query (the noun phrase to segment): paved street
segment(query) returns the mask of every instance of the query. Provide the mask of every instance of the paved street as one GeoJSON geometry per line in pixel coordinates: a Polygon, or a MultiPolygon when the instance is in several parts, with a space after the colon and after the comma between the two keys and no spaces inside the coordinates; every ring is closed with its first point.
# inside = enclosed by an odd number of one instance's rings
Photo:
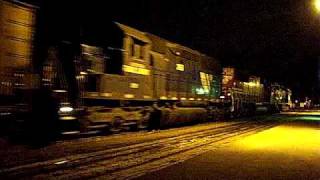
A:
{"type": "Polygon", "coordinates": [[[44,179],[51,178],[74,179],[92,178],[105,179],[126,179],[130,178],[149,179],[259,179],[282,179],[303,178],[316,179],[320,176],[318,169],[320,168],[320,154],[318,150],[320,146],[320,133],[317,121],[302,121],[303,116],[273,115],[275,116],[263,116],[235,121],[223,122],[214,122],[191,126],[150,132],[145,131],[121,133],[113,135],[67,140],[61,140],[44,147],[36,148],[25,145],[14,145],[3,139],[1,142],[3,147],[0,151],[1,159],[0,164],[1,168],[0,176],[6,178],[29,178],[44,179]]]}

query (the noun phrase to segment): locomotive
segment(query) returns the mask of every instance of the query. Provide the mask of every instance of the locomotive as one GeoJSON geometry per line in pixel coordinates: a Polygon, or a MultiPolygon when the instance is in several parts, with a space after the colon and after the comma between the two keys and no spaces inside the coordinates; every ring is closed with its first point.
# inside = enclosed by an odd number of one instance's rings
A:
{"type": "MultiPolygon", "coordinates": [[[[105,22],[95,25],[93,21],[81,23],[81,33],[76,41],[63,41],[47,49],[47,57],[41,65],[33,63],[32,55],[34,44],[33,35],[36,30],[35,21],[37,8],[23,3],[1,0],[1,35],[1,40],[8,43],[1,43],[0,54],[1,81],[0,94],[7,97],[13,97],[18,91],[23,100],[36,105],[28,109],[35,113],[42,111],[51,113],[46,115],[52,117],[58,116],[60,129],[66,133],[73,133],[109,130],[119,131],[123,128],[143,128],[152,124],[158,128],[179,124],[221,119],[233,116],[253,115],[255,104],[266,100],[261,98],[261,92],[265,87],[258,82],[251,81],[240,86],[226,87],[228,83],[238,83],[234,81],[225,81],[228,76],[223,69],[219,61],[200,52],[162,38],[147,32],[143,32],[136,29],[117,22],[105,22]],[[43,99],[56,101],[46,108],[47,102],[42,103],[40,95],[51,96],[43,99]],[[47,89],[40,93],[36,89],[47,89]],[[91,28],[96,26],[100,28],[91,28]]],[[[33,116],[39,118],[43,124],[43,117],[33,116]]]]}
{"type": "Polygon", "coordinates": [[[213,114],[214,110],[210,110],[209,106],[210,102],[219,102],[221,83],[221,66],[218,61],[197,51],[161,38],[152,34],[139,31],[131,27],[116,22],[112,24],[114,30],[120,35],[118,38],[112,37],[113,43],[101,45],[108,48],[97,47],[91,44],[81,44],[80,70],[76,70],[83,81],[82,98],[85,107],[94,114],[101,114],[100,119],[96,117],[89,118],[90,124],[98,124],[108,123],[108,126],[131,125],[135,127],[142,124],[138,119],[132,119],[128,120],[127,116],[115,115],[108,117],[104,117],[105,120],[101,120],[103,112],[107,106],[111,106],[115,108],[126,106],[137,106],[147,109],[154,103],[163,108],[159,126],[163,127],[180,123],[206,120],[209,114],[213,114]]]}

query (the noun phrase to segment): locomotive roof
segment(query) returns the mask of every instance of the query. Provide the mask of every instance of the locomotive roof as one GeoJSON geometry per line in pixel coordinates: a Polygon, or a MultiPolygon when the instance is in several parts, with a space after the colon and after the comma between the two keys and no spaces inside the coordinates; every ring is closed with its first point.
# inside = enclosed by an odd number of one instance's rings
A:
{"type": "Polygon", "coordinates": [[[116,26],[117,24],[119,28],[124,31],[124,33],[128,35],[136,38],[147,43],[151,43],[150,39],[145,35],[147,34],[143,32],[136,29],[122,24],[117,22],[115,22],[116,26]]]}
{"type": "Polygon", "coordinates": [[[152,44],[152,48],[151,46],[152,51],[159,52],[157,53],[165,54],[167,49],[167,43],[168,41],[160,37],[150,33],[146,33],[148,37],[151,40],[152,44]]]}
{"type": "Polygon", "coordinates": [[[192,56],[198,56],[205,57],[209,59],[214,59],[214,58],[202,53],[198,51],[182,45],[177,43],[175,43],[160,37],[153,34],[147,32],[146,34],[151,41],[152,43],[152,50],[159,53],[165,54],[168,48],[173,51],[177,51],[181,53],[181,56],[188,56],[187,59],[189,59],[191,55],[192,56]]]}
{"type": "Polygon", "coordinates": [[[187,52],[192,54],[201,56],[203,54],[199,52],[200,51],[194,50],[192,49],[187,47],[180,44],[175,43],[171,42],[168,42],[167,45],[170,49],[171,48],[178,50],[187,52]]]}
{"type": "Polygon", "coordinates": [[[38,9],[39,7],[34,5],[23,2],[16,0],[0,0],[1,3],[1,1],[5,2],[14,3],[12,4],[17,5],[21,7],[32,9],[38,9]]]}
{"type": "Polygon", "coordinates": [[[148,32],[144,32],[120,23],[116,22],[114,23],[126,34],[141,40],[147,43],[150,43],[152,51],[159,52],[157,53],[165,54],[169,48],[176,56],[176,52],[179,52],[181,57],[182,56],[188,59],[198,59],[194,57],[194,56],[207,59],[210,59],[215,61],[216,59],[200,52],[196,50],[190,48],[177,43],[172,42],[148,32]]]}

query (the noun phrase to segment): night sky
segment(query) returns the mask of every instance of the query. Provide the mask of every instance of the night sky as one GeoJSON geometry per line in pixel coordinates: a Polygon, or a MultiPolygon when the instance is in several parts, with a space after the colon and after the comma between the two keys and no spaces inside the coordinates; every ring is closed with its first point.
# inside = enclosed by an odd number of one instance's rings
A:
{"type": "Polygon", "coordinates": [[[137,0],[131,1],[119,0],[115,2],[111,1],[82,1],[78,4],[67,4],[63,1],[37,0],[24,0],[40,6],[42,27],[46,30],[38,37],[46,38],[45,42],[49,44],[60,39],[72,38],[79,35],[79,22],[86,17],[90,17],[94,21],[116,21],[157,35],[192,48],[216,58],[225,66],[234,66],[249,74],[258,75],[269,80],[278,82],[291,88],[296,96],[315,96],[317,92],[317,60],[320,54],[320,16],[315,13],[311,0],[198,0],[191,1],[181,0],[166,1],[162,0],[137,0]]]}

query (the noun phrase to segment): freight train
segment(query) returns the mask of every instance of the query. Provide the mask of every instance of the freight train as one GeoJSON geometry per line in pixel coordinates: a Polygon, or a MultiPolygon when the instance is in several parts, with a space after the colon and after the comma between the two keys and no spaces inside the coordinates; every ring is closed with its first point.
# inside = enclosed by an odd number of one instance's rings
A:
{"type": "Polygon", "coordinates": [[[82,87],[79,98],[88,111],[92,113],[81,121],[86,121],[86,127],[110,127],[114,129],[121,126],[142,127],[153,123],[144,123],[140,121],[156,120],[155,117],[148,119],[150,111],[153,106],[159,106],[162,115],[157,126],[163,127],[180,123],[184,123],[208,119],[208,114],[213,114],[215,110],[209,108],[209,103],[220,101],[221,77],[221,67],[218,61],[199,52],[186,47],[166,40],[149,33],[142,32],[128,26],[116,22],[110,24],[109,29],[114,29],[112,34],[117,34],[118,37],[112,36],[108,42],[112,43],[96,45],[97,44],[91,44],[84,39],[80,46],[80,52],[79,63],[76,76],[80,81],[77,81],[82,87]],[[134,114],[138,111],[148,113],[139,118],[134,114]],[[132,115],[126,115],[130,111],[132,115]]]}
{"type": "Polygon", "coordinates": [[[50,129],[50,123],[45,123],[45,119],[59,118],[59,122],[57,126],[65,132],[71,133],[88,132],[104,130],[118,131],[124,128],[141,128],[145,127],[160,128],[179,124],[228,118],[234,116],[253,115],[256,108],[255,104],[265,101],[262,97],[264,86],[257,82],[250,81],[240,86],[236,86],[237,81],[225,81],[225,77],[230,79],[217,60],[200,52],[156,36],[116,22],[104,22],[103,29],[96,33],[98,28],[91,28],[97,24],[81,24],[81,34],[77,41],[63,41],[48,48],[46,57],[40,68],[33,63],[32,56],[34,44],[33,36],[36,31],[35,21],[37,8],[23,3],[0,0],[1,32],[0,55],[1,81],[1,95],[8,97],[15,97],[15,104],[18,96],[20,106],[25,104],[23,111],[30,111],[37,115],[30,115],[29,119],[42,119],[32,124],[44,124],[50,129]],[[222,88],[231,82],[233,87],[222,88]]]}

